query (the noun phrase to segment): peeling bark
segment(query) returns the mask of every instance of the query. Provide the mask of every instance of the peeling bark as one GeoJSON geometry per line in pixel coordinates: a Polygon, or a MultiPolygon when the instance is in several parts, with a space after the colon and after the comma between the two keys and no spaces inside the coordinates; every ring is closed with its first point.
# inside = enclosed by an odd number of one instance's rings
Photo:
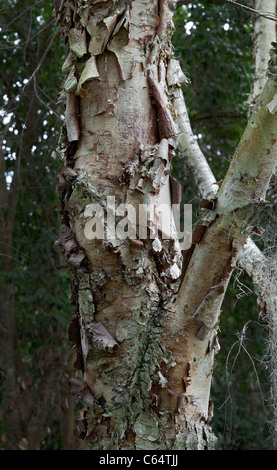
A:
{"type": "MultiPolygon", "coordinates": [[[[183,345],[184,354],[191,369],[195,356],[198,362],[194,366],[194,372],[189,382],[189,390],[196,391],[197,409],[203,416],[207,416],[209,412],[209,396],[207,392],[207,383],[210,379],[208,370],[212,370],[213,356],[210,345],[214,340],[218,326],[219,316],[222,301],[239,252],[256,223],[265,204],[265,194],[276,163],[276,141],[274,137],[276,130],[276,119],[267,108],[276,92],[276,81],[269,79],[263,91],[258,104],[246,128],[228,171],[219,189],[216,203],[213,210],[215,217],[209,217],[210,224],[194,250],[181,285],[177,304],[176,327],[186,329],[186,340],[183,345]]],[[[185,417],[190,411],[192,416],[196,414],[195,408],[188,399],[184,409],[185,417]]]]}
{"type": "Polygon", "coordinates": [[[218,349],[217,333],[220,308],[240,248],[257,216],[257,208],[263,207],[263,197],[276,155],[272,139],[273,117],[266,105],[272,101],[277,85],[271,80],[257,114],[249,124],[236,157],[216,198],[208,168],[204,170],[205,176],[198,179],[202,190],[210,199],[203,204],[203,213],[193,235],[193,245],[183,256],[176,233],[164,240],[155,212],[145,223],[144,229],[156,236],[144,238],[138,231],[124,238],[105,229],[103,240],[92,238],[92,204],[99,204],[96,221],[108,215],[113,219],[123,215],[107,198],[114,198],[117,208],[122,203],[130,204],[138,210],[141,204],[179,201],[179,188],[170,175],[177,134],[180,143],[191,137],[189,129],[178,127],[178,116],[185,114],[179,86],[186,79],[173,55],[170,39],[173,30],[171,6],[167,1],[115,1],[95,2],[78,0],[73,16],[67,2],[56,13],[68,43],[69,53],[64,66],[66,93],[75,93],[74,105],[71,96],[67,101],[66,122],[57,152],[65,160],[60,179],[62,230],[56,247],[62,250],[72,269],[72,300],[74,311],[69,328],[70,337],[76,344],[77,355],[75,365],[83,372],[83,379],[72,378],[73,391],[87,407],[83,417],[78,423],[80,434],[88,443],[91,449],[212,449],[216,440],[209,425],[212,414],[210,391],[214,355],[218,349]],[[255,171],[247,156],[247,150],[255,123],[261,129],[255,155],[255,171]],[[233,204],[229,204],[229,194],[234,184],[233,204]],[[261,165],[261,156],[267,148],[266,157],[261,165]],[[208,191],[204,189],[208,175],[208,191]]]}

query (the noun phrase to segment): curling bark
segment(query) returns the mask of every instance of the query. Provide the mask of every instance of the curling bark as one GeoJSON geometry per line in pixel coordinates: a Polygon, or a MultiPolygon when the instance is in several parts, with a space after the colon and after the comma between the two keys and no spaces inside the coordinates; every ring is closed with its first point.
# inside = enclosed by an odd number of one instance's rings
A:
{"type": "Polygon", "coordinates": [[[122,216],[110,202],[114,200],[117,208],[121,203],[132,205],[139,214],[139,204],[180,203],[180,186],[170,175],[172,160],[179,136],[188,137],[181,122],[183,113],[180,98],[180,85],[186,78],[173,54],[171,39],[173,29],[171,5],[175,2],[143,0],[94,2],[78,0],[75,7],[65,2],[55,9],[68,45],[68,54],[63,67],[65,74],[64,89],[60,97],[66,105],[65,122],[57,152],[64,160],[59,183],[61,194],[61,235],[55,246],[62,251],[72,268],[72,301],[75,309],[69,327],[69,338],[76,344],[77,356],[75,365],[83,375],[71,378],[72,392],[81,399],[86,408],[83,418],[78,422],[79,432],[92,449],[212,449],[216,440],[209,423],[212,416],[210,392],[214,355],[218,348],[217,332],[220,308],[238,253],[264,205],[265,192],[276,161],[276,125],[274,102],[277,91],[274,75],[270,75],[267,87],[238,147],[229,170],[217,196],[214,191],[203,203],[203,215],[193,234],[192,247],[182,253],[176,233],[166,240],[159,229],[157,213],[145,222],[147,234],[156,229],[155,238],[144,238],[137,232],[122,239],[122,231],[110,236],[106,226],[104,240],[93,239],[91,232],[93,212],[91,204],[97,203],[102,207],[97,216],[122,216]]]}

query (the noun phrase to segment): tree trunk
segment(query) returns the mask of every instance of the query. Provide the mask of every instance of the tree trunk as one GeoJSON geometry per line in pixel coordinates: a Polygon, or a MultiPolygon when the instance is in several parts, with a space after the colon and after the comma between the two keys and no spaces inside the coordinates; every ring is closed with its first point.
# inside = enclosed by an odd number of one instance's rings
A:
{"type": "MultiPolygon", "coordinates": [[[[255,72],[255,76],[252,93],[249,99],[249,103],[251,107],[255,105],[267,80],[266,71],[267,73],[267,65],[270,58],[270,51],[271,43],[276,41],[276,22],[259,15],[255,20],[253,37],[254,41],[254,48],[255,72]]],[[[263,11],[270,14],[274,17],[276,14],[276,0],[255,0],[255,9],[258,11],[263,11]]]]}
{"type": "Polygon", "coordinates": [[[214,355],[218,348],[217,332],[220,308],[238,253],[263,207],[264,195],[276,161],[276,143],[273,138],[276,127],[273,116],[265,107],[274,101],[277,86],[272,79],[263,95],[263,104],[249,123],[218,196],[203,203],[203,214],[193,233],[192,245],[182,253],[176,230],[167,240],[157,225],[160,221],[156,213],[124,238],[124,219],[115,234],[109,233],[109,224],[105,224],[104,239],[93,238],[94,223],[115,219],[116,223],[125,213],[117,208],[122,204],[133,206],[137,215],[143,204],[179,203],[178,184],[170,176],[178,128],[181,83],[186,79],[173,55],[170,38],[173,31],[171,1],[121,1],[109,0],[105,2],[78,2],[74,12],[67,3],[56,9],[57,18],[63,29],[69,49],[63,69],[66,74],[62,96],[66,104],[65,123],[57,152],[65,161],[60,177],[62,227],[56,247],[62,251],[72,268],[72,302],[75,310],[69,327],[69,339],[75,342],[78,352],[75,365],[83,372],[83,378],[71,378],[72,393],[79,397],[86,407],[85,415],[78,423],[80,435],[87,440],[91,449],[213,449],[216,439],[209,425],[212,414],[210,392],[214,355]],[[144,238],[138,229],[145,229],[148,235],[144,238]],[[268,128],[265,136],[256,130],[268,128]],[[95,216],[93,204],[101,208],[95,216]]]}

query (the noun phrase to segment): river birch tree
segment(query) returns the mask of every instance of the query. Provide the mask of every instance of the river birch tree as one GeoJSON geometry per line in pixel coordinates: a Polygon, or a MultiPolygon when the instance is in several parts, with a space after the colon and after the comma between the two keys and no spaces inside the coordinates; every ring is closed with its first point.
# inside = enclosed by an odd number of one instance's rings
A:
{"type": "Polygon", "coordinates": [[[162,0],[77,0],[55,3],[55,13],[68,47],[68,52],[63,67],[65,77],[60,99],[65,104],[65,122],[55,154],[64,160],[59,179],[61,223],[61,234],[55,245],[67,259],[72,271],[72,302],[74,309],[69,327],[69,337],[76,345],[76,368],[80,373],[71,379],[72,393],[81,399],[86,409],[78,423],[79,435],[87,441],[91,449],[138,450],[177,449],[213,449],[216,441],[210,425],[213,409],[210,393],[215,353],[219,350],[218,329],[222,302],[237,260],[267,204],[266,195],[276,163],[276,92],[276,48],[272,48],[265,81],[223,181],[218,184],[193,137],[181,85],[188,81],[174,55],[172,44],[174,1],[162,0]],[[166,238],[157,210],[145,215],[144,206],[159,208],[161,204],[171,205],[180,203],[180,184],[170,176],[176,148],[182,151],[198,186],[202,200],[199,219],[193,230],[190,245],[181,246],[176,229],[166,238]],[[136,231],[125,231],[134,213],[125,208],[134,208],[135,215],[141,214],[144,224],[136,223],[136,231]],[[93,237],[93,224],[103,226],[103,237],[93,237]],[[117,222],[115,234],[109,231],[109,219],[117,222]]]}

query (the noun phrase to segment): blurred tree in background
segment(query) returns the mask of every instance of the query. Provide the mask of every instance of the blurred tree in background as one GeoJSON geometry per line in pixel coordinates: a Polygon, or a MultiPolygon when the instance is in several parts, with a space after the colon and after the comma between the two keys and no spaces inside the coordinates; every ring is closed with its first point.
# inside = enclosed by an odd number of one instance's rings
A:
{"type": "MultiPolygon", "coordinates": [[[[58,208],[56,187],[59,165],[50,156],[56,144],[61,124],[62,109],[56,104],[61,80],[60,64],[64,53],[63,43],[58,39],[56,26],[52,17],[52,4],[39,0],[35,2],[27,0],[11,1],[5,0],[1,2],[1,31],[0,48],[2,65],[0,75],[1,100],[0,213],[0,291],[1,313],[0,333],[1,343],[1,400],[2,404],[1,437],[3,448],[38,449],[50,444],[51,448],[68,447],[71,437],[63,433],[61,424],[72,408],[71,399],[63,389],[63,379],[71,368],[71,354],[66,331],[69,314],[68,295],[69,274],[60,258],[52,249],[58,228],[58,208]]],[[[70,415],[71,426],[67,430],[73,429],[73,415],[70,415]]]]}
{"type": "MultiPolygon", "coordinates": [[[[0,366],[1,386],[1,445],[3,449],[79,449],[81,445],[74,433],[74,414],[78,412],[68,391],[67,380],[73,375],[72,368],[71,346],[67,338],[67,324],[70,317],[68,268],[53,248],[58,232],[58,198],[56,187],[60,163],[50,156],[56,147],[63,116],[63,106],[57,102],[62,80],[61,64],[64,58],[64,45],[52,15],[53,5],[41,0],[2,0],[0,15],[1,38],[0,45],[2,68],[0,72],[1,101],[0,206],[0,324],[1,356],[0,366]]],[[[252,16],[221,1],[190,2],[176,9],[173,41],[178,58],[192,85],[183,89],[194,133],[218,180],[225,174],[232,152],[240,138],[246,123],[249,111],[246,103],[252,86],[254,67],[252,55],[252,16]]],[[[263,325],[259,323],[256,301],[250,279],[236,270],[224,303],[220,335],[221,351],[217,356],[212,393],[215,409],[213,427],[219,438],[218,449],[268,449],[272,447],[267,421],[271,415],[267,406],[268,380],[265,366],[262,362],[265,347],[266,335],[263,325]]],[[[195,219],[199,202],[194,184],[181,156],[177,155],[174,164],[175,177],[182,183],[184,200],[193,204],[195,219]]]]}

